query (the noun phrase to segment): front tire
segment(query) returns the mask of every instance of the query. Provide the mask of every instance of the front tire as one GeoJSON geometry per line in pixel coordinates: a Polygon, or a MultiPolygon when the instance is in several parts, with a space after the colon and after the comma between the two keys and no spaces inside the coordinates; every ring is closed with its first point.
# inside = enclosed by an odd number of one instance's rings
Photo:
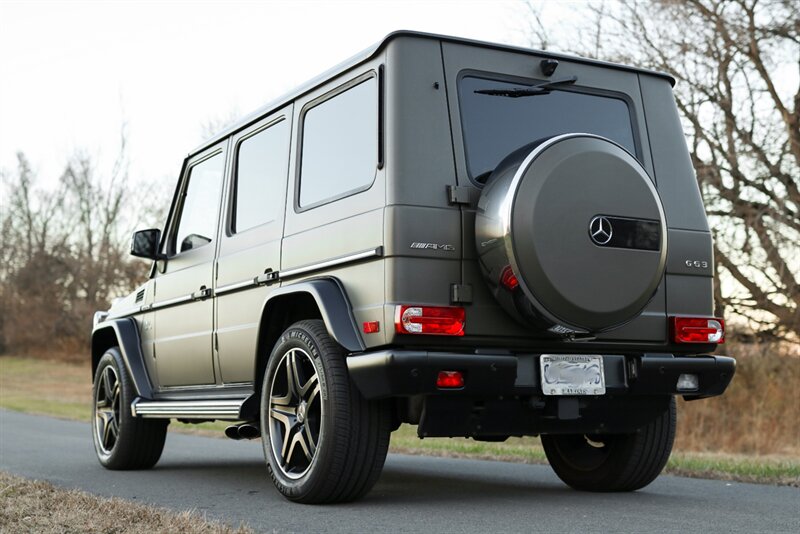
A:
{"type": "Polygon", "coordinates": [[[635,491],[648,485],[661,473],[669,458],[674,440],[676,424],[676,404],[673,396],[665,410],[634,434],[582,435],[542,435],[541,441],[551,467],[563,482],[577,490],[600,492],[635,491]]]}
{"type": "Polygon", "coordinates": [[[265,372],[261,400],[261,424],[264,450],[269,474],[277,489],[289,500],[302,503],[323,503],[352,501],[366,494],[378,479],[388,450],[390,427],[390,414],[386,402],[365,400],[349,378],[343,350],[330,336],[321,320],[306,320],[294,324],[282,334],[271,355],[265,372]]]}
{"type": "Polygon", "coordinates": [[[159,459],[163,450],[169,420],[149,419],[141,419],[132,416],[130,407],[135,395],[134,387],[124,364],[118,347],[112,347],[106,351],[98,363],[95,375],[93,389],[93,402],[92,432],[94,445],[98,460],[104,467],[114,470],[124,470],[145,469],[153,467],[159,459]]]}

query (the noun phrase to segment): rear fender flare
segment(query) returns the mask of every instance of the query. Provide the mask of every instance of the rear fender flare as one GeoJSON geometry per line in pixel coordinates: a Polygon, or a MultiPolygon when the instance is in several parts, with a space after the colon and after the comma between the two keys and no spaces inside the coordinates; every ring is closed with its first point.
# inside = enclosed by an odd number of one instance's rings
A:
{"type": "Polygon", "coordinates": [[[366,348],[360,335],[352,312],[352,308],[344,288],[338,279],[331,277],[322,277],[283,286],[272,291],[266,300],[262,309],[262,318],[269,315],[282,298],[292,294],[305,293],[313,298],[328,331],[334,339],[338,343],[349,352],[362,352],[366,348]]]}

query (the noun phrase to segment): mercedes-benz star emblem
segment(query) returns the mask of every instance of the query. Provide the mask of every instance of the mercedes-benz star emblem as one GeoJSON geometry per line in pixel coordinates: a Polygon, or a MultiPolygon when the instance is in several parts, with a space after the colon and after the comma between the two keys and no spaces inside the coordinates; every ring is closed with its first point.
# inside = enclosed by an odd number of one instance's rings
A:
{"type": "Polygon", "coordinates": [[[605,245],[611,240],[613,233],[612,225],[608,218],[601,216],[596,216],[590,221],[589,228],[590,238],[598,245],[605,245]]]}

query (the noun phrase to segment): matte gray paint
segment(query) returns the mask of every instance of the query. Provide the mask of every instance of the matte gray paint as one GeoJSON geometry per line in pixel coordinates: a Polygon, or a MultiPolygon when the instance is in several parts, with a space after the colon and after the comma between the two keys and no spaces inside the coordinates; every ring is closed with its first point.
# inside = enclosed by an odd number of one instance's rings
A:
{"type": "MultiPolygon", "coordinates": [[[[539,63],[542,58],[559,57],[559,76],[577,75],[576,89],[612,94],[628,101],[639,161],[660,191],[669,228],[696,230],[686,234],[669,232],[677,247],[669,257],[670,274],[662,281],[643,313],[621,328],[598,335],[596,342],[560,344],[559,349],[580,351],[615,350],[641,351],[643,346],[671,351],[666,341],[666,315],[711,315],[711,273],[686,272],[679,264],[684,254],[711,256],[708,229],[667,78],[644,71],[565,56],[401,31],[247,118],[192,153],[202,157],[210,147],[231,147],[220,211],[227,219],[220,225],[214,286],[222,288],[262,274],[265,269],[291,271],[366,250],[383,247],[385,256],[298,274],[297,278],[268,286],[232,291],[221,296],[240,310],[257,310],[243,324],[260,324],[259,310],[276,295],[286,298],[308,277],[328,275],[337,277],[341,295],[334,298],[336,309],[346,309],[344,325],[334,319],[335,311],[323,312],[335,337],[352,352],[377,349],[397,343],[435,344],[472,350],[477,347],[537,347],[541,342],[536,331],[512,320],[502,309],[480,276],[474,240],[475,205],[448,203],[447,186],[462,185],[468,197],[477,198],[479,191],[467,179],[456,84],[461,71],[472,70],[516,78],[541,78],[539,63]],[[304,106],[362,77],[374,75],[382,69],[384,73],[385,162],[369,188],[343,199],[297,213],[294,198],[299,170],[299,120],[304,106]],[[235,235],[240,245],[225,249],[235,140],[282,116],[291,124],[285,201],[285,219],[235,235]],[[473,300],[467,307],[466,339],[397,337],[392,326],[397,303],[449,305],[452,284],[471,285],[473,300]],[[381,332],[362,336],[358,325],[367,320],[381,320],[381,332]],[[414,242],[454,245],[455,250],[409,247],[414,242]]],[[[226,373],[236,381],[252,383],[256,351],[237,339],[236,324],[223,325],[217,314],[213,328],[230,332],[231,346],[212,356],[215,389],[231,389],[226,373]],[[232,362],[223,372],[220,361],[232,362]]],[[[128,299],[112,310],[112,317],[133,306],[128,299]]],[[[218,315],[224,303],[216,298],[208,302],[218,315]]],[[[167,298],[161,290],[154,296],[149,290],[147,300],[167,298]]],[[[181,304],[172,309],[185,317],[189,315],[181,304]]],[[[159,378],[154,369],[149,374],[155,383],[159,378]]],[[[156,271],[154,283],[164,278],[156,271]]],[[[180,364],[192,365],[191,357],[180,364]]]]}
{"type": "Polygon", "coordinates": [[[667,261],[666,272],[672,274],[680,274],[698,276],[713,277],[714,271],[712,252],[713,251],[711,233],[701,231],[681,230],[672,228],[668,231],[670,247],[667,261]]]}
{"type": "Polygon", "coordinates": [[[672,228],[695,230],[708,232],[709,228],[699,189],[689,155],[676,104],[669,84],[661,79],[645,76],[639,76],[648,134],[650,139],[649,150],[651,152],[660,196],[664,207],[668,226],[672,228]]]}
{"type": "Polygon", "coordinates": [[[446,186],[456,184],[447,95],[441,55],[441,44],[436,41],[399,35],[386,50],[386,131],[387,205],[405,205],[450,208],[446,193],[446,186]]]}

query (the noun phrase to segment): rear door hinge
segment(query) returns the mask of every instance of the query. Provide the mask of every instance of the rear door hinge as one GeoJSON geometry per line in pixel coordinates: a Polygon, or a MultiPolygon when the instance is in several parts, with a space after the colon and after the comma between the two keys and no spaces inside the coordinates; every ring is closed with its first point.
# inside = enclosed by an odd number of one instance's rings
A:
{"type": "Polygon", "coordinates": [[[451,303],[455,304],[460,303],[471,303],[473,298],[472,293],[472,286],[469,284],[451,284],[451,303]]]}
{"type": "Polygon", "coordinates": [[[466,186],[458,186],[448,185],[447,187],[448,203],[452,205],[470,205],[474,202],[472,201],[474,188],[466,186]]]}

